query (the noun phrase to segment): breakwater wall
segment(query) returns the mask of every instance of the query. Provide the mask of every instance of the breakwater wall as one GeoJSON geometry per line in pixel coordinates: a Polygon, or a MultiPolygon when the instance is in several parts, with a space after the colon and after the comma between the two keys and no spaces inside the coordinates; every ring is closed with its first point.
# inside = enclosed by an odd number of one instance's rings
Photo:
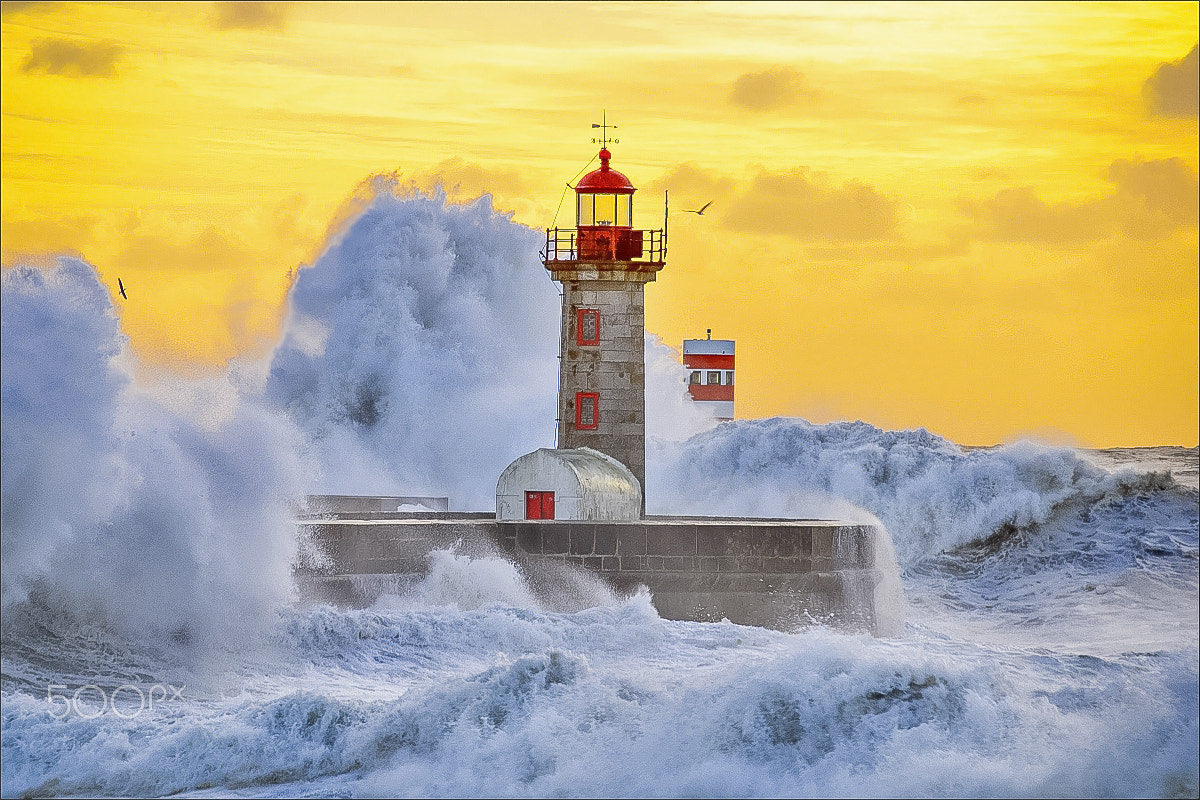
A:
{"type": "Polygon", "coordinates": [[[818,520],[653,517],[627,522],[548,520],[499,522],[493,514],[364,512],[355,514],[313,515],[299,519],[307,554],[297,570],[297,581],[305,598],[362,607],[383,593],[401,593],[428,574],[428,552],[452,547],[468,555],[504,555],[523,569],[533,589],[556,582],[555,571],[583,570],[600,578],[617,592],[629,593],[644,585],[650,590],[657,612],[666,619],[737,622],[788,630],[814,623],[873,631],[876,618],[875,590],[880,578],[875,562],[875,537],[880,534],[873,526],[818,520]]]}

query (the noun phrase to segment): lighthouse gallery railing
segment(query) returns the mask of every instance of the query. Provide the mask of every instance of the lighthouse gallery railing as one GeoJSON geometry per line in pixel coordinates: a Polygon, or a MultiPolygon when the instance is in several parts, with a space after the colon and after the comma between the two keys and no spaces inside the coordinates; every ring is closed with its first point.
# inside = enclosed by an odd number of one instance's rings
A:
{"type": "Polygon", "coordinates": [[[611,227],[582,227],[565,229],[556,228],[548,229],[544,260],[548,264],[555,262],[582,262],[629,261],[640,267],[660,267],[665,264],[666,246],[666,230],[645,230],[611,227]]]}

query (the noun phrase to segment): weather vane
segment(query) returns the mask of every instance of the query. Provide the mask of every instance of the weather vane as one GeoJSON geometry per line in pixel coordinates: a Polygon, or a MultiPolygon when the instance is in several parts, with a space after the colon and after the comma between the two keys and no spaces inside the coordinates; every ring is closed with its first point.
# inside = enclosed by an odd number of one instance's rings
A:
{"type": "Polygon", "coordinates": [[[608,143],[618,144],[620,140],[615,137],[611,138],[607,136],[609,127],[614,130],[618,127],[615,124],[611,126],[606,124],[606,112],[602,112],[602,124],[594,123],[590,126],[594,129],[598,128],[602,129],[602,136],[598,139],[594,137],[591,140],[593,144],[600,143],[603,148],[607,147],[608,143]]]}

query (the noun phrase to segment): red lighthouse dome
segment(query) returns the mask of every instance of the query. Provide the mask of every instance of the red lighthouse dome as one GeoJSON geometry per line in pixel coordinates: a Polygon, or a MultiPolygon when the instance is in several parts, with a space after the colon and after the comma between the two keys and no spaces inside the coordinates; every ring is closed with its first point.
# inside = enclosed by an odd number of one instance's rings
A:
{"type": "Polygon", "coordinates": [[[600,168],[593,171],[584,176],[577,184],[575,188],[577,193],[586,194],[609,192],[620,194],[631,194],[636,190],[627,177],[609,166],[611,154],[606,148],[602,148],[599,153],[601,164],[600,168]]]}

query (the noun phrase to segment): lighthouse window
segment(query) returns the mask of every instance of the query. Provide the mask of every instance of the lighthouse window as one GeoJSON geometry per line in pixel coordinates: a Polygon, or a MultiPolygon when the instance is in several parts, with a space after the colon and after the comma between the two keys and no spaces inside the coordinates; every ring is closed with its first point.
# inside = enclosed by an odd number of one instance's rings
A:
{"type": "Polygon", "coordinates": [[[597,194],[595,197],[595,225],[613,225],[616,221],[617,196],[610,194],[597,194]]]}
{"type": "Polygon", "coordinates": [[[577,226],[608,226],[615,225],[627,227],[632,226],[632,195],[600,194],[577,194],[577,226]]]}
{"type": "Polygon", "coordinates": [[[599,344],[600,336],[600,311],[595,309],[577,309],[577,344],[584,346],[594,346],[599,344]]]}
{"type": "Polygon", "coordinates": [[[707,385],[720,385],[721,381],[721,371],[707,371],[707,385]]]}
{"type": "Polygon", "coordinates": [[[576,394],[576,429],[594,429],[598,427],[598,393],[580,392],[576,394]]]}

